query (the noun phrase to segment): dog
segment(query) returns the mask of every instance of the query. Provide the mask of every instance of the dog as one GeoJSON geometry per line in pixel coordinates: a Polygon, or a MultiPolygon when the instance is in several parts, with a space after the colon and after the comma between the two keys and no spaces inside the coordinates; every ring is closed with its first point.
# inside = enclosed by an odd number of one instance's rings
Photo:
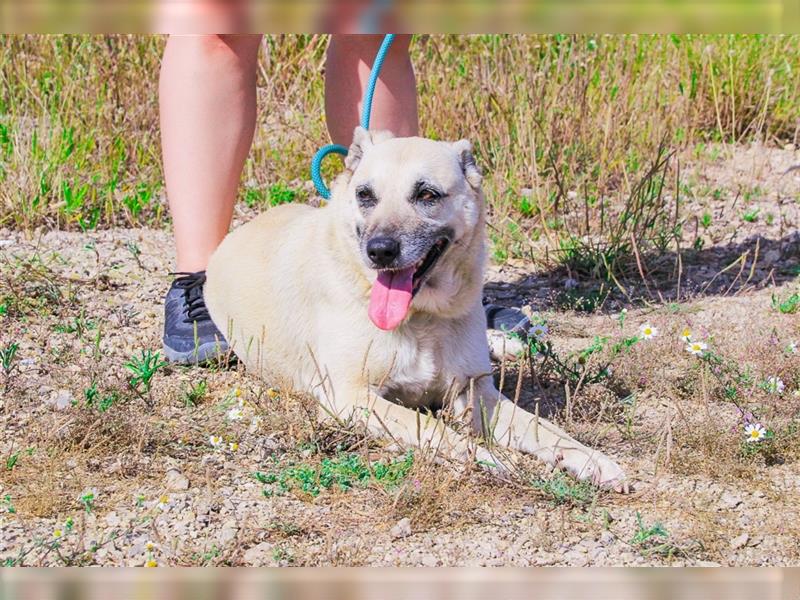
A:
{"type": "Polygon", "coordinates": [[[602,487],[628,491],[622,469],[612,459],[579,443],[552,423],[521,409],[497,390],[493,382],[481,300],[486,252],[484,194],[469,140],[445,142],[416,137],[398,138],[387,132],[372,132],[358,127],[347,155],[344,170],[332,184],[331,202],[320,208],[293,203],[273,208],[229,234],[209,261],[204,295],[211,317],[249,371],[267,380],[287,382],[293,389],[314,394],[326,415],[362,422],[370,433],[404,446],[429,447],[448,459],[462,461],[474,459],[502,470],[505,465],[495,449],[507,447],[529,454],[602,487]],[[419,409],[442,410],[488,443],[477,445],[442,419],[420,415],[419,409]]]}

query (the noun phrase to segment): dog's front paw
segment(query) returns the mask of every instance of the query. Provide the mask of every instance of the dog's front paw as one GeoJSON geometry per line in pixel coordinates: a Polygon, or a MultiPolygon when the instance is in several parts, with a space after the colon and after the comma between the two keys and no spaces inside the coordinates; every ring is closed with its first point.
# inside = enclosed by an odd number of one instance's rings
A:
{"type": "Polygon", "coordinates": [[[568,449],[560,449],[556,457],[555,466],[563,469],[582,481],[590,481],[595,485],[604,489],[609,489],[619,493],[630,493],[630,487],[624,472],[620,466],[610,458],[600,452],[581,448],[572,448],[568,449]]]}

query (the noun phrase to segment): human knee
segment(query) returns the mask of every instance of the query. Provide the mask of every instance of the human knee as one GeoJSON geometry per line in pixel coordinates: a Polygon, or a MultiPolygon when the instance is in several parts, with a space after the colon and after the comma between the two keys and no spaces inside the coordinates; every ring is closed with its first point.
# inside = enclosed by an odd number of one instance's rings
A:
{"type": "MultiPolygon", "coordinates": [[[[385,36],[381,35],[349,34],[333,34],[329,50],[344,59],[356,59],[371,62],[374,58],[385,36]]],[[[393,52],[389,54],[397,57],[400,52],[407,57],[412,35],[396,35],[392,48],[393,52]]]]}
{"type": "Polygon", "coordinates": [[[254,64],[257,54],[261,36],[256,34],[237,35],[233,34],[202,34],[204,35],[180,36],[170,36],[168,43],[173,46],[177,46],[189,57],[210,67],[235,68],[236,66],[254,64]]]}

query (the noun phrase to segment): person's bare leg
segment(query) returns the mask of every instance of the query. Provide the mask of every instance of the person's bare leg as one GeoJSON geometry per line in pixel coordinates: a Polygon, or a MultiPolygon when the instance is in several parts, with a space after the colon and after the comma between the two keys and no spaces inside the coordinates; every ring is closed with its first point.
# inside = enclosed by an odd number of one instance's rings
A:
{"type": "Polygon", "coordinates": [[[261,35],[200,35],[196,36],[171,36],[168,40],[162,63],[159,91],[162,147],[167,195],[173,222],[177,259],[177,271],[183,273],[173,281],[165,298],[163,349],[168,360],[179,363],[199,363],[222,355],[227,349],[224,337],[212,322],[203,301],[203,287],[207,262],[229,229],[239,181],[254,133],[256,110],[256,62],[261,35]]]}
{"type": "Polygon", "coordinates": [[[210,256],[228,232],[240,177],[253,137],[256,114],[256,62],[261,35],[170,36],[163,57],[159,86],[162,147],[167,196],[173,221],[177,258],[177,271],[193,272],[204,270],[210,256]]]}
{"type": "MultiPolygon", "coordinates": [[[[325,81],[325,104],[327,127],[333,142],[347,147],[351,143],[354,129],[360,122],[363,95],[377,51],[383,39],[384,35],[333,35],[326,56],[325,81]]],[[[419,133],[416,81],[413,68],[408,52],[411,39],[410,35],[397,35],[384,62],[376,88],[372,107],[370,129],[388,130],[397,136],[413,136],[419,133]]]]}

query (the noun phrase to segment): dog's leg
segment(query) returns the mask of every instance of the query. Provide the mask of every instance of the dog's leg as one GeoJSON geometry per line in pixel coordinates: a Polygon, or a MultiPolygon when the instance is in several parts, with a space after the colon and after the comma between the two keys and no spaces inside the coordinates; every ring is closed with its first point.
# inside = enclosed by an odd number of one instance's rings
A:
{"type": "Polygon", "coordinates": [[[466,392],[459,396],[455,407],[457,412],[470,408],[473,428],[477,434],[482,435],[493,443],[534,455],[549,464],[565,469],[581,480],[590,480],[597,485],[623,492],[629,491],[622,469],[611,459],[600,452],[584,446],[552,423],[520,408],[497,391],[493,383],[487,376],[476,381],[471,392],[466,392]]]}
{"type": "Polygon", "coordinates": [[[441,457],[458,462],[465,462],[474,457],[477,462],[486,468],[502,471],[506,468],[492,453],[446,425],[442,420],[429,414],[424,414],[391,402],[365,389],[360,390],[353,386],[340,386],[333,395],[330,385],[323,396],[317,394],[323,414],[342,422],[359,422],[365,425],[370,434],[380,438],[391,440],[401,446],[429,449],[441,457]]]}

